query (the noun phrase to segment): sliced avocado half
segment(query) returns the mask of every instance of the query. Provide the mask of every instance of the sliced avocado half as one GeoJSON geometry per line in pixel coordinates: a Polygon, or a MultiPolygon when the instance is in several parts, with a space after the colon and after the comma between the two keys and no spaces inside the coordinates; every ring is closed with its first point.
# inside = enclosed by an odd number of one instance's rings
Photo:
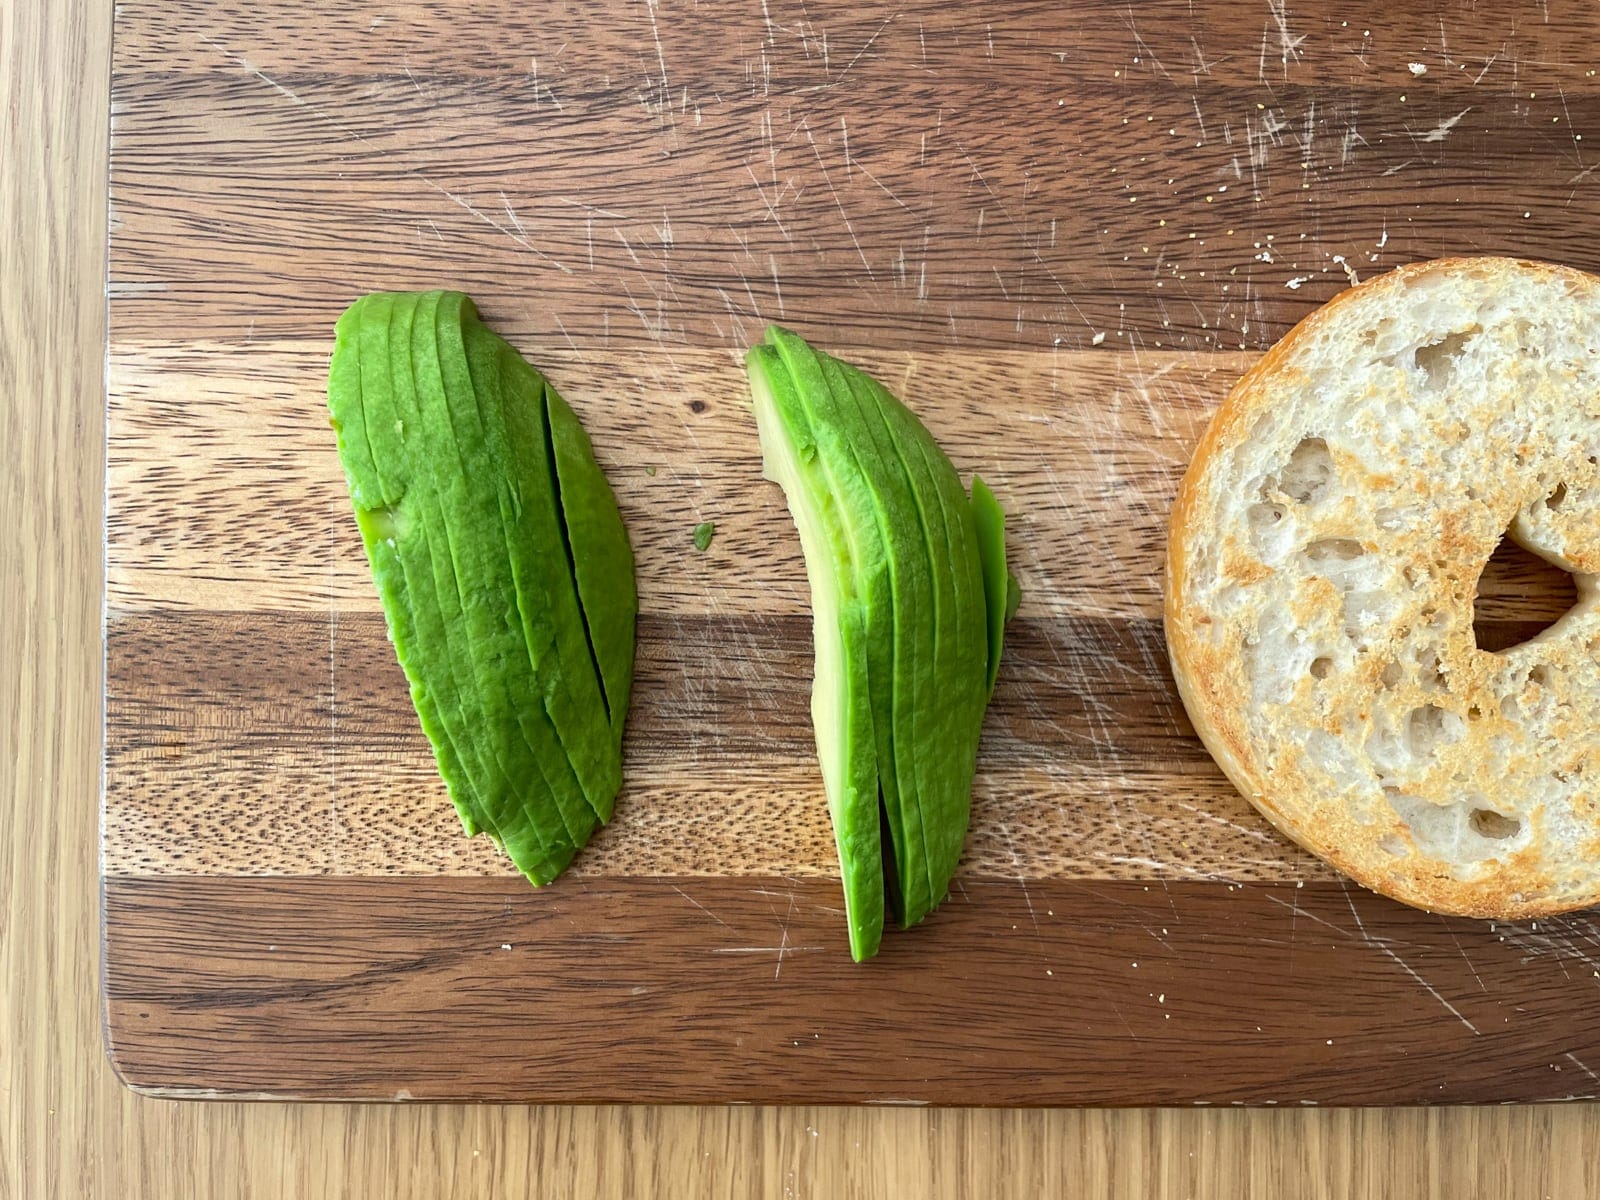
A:
{"type": "Polygon", "coordinates": [[[811,708],[819,757],[840,856],[852,955],[859,961],[877,952],[886,909],[908,926],[922,919],[947,893],[968,824],[979,734],[988,697],[991,654],[984,565],[972,502],[927,429],[877,381],[855,367],[817,351],[793,333],[774,327],[746,357],[767,476],[781,484],[800,535],[812,595],[816,660],[811,708]]]}
{"type": "Polygon", "coordinates": [[[788,370],[831,477],[850,481],[850,492],[864,497],[867,503],[844,511],[858,545],[872,546],[872,553],[855,556],[857,592],[864,600],[868,684],[883,825],[890,835],[884,846],[886,865],[894,868],[884,894],[888,911],[903,924],[915,923],[931,909],[930,874],[918,802],[914,698],[926,683],[912,667],[930,658],[933,626],[927,549],[909,483],[874,407],[857,394],[842,363],[817,353],[799,337],[779,329],[769,336],[788,370]]]}
{"type": "Polygon", "coordinates": [[[766,475],[783,488],[800,537],[812,593],[815,665],[811,708],[816,742],[840,861],[850,946],[856,961],[876,953],[883,931],[885,904],[878,775],[867,673],[865,605],[858,592],[857,564],[874,552],[837,498],[850,484],[830,477],[793,380],[776,347],[765,345],[752,348],[747,359],[766,475]]]}
{"type": "Polygon", "coordinates": [[[390,633],[425,734],[467,834],[486,832],[536,886],[553,880],[610,814],[621,779],[621,733],[631,682],[636,595],[631,555],[615,501],[575,418],[534,369],[482,324],[470,299],[457,292],[375,294],[359,300],[340,318],[329,378],[329,408],[356,515],[390,633]]]}

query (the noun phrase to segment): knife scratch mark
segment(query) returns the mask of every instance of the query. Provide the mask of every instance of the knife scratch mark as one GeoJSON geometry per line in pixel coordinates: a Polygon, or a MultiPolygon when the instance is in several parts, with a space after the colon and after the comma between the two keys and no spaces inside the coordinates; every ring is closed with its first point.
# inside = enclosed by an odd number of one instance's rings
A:
{"type": "MultiPolygon", "coordinates": [[[[376,153],[383,161],[395,161],[392,153],[324,111],[321,107],[305,99],[292,89],[253,65],[244,57],[234,53],[213,38],[202,35],[201,39],[231,61],[299,106],[314,115],[346,137],[376,153]]],[[[401,171],[429,188],[519,245],[564,273],[572,274],[574,270],[532,244],[514,230],[505,226],[464,198],[445,187],[419,169],[400,164],[401,171]]]]}
{"type": "Polygon", "coordinates": [[[700,910],[718,924],[728,928],[732,928],[724,921],[700,902],[696,900],[680,887],[673,885],[673,890],[694,907],[700,910]]]}
{"type": "Polygon", "coordinates": [[[1374,938],[1367,931],[1347,887],[1343,894],[1359,932],[1362,941],[1379,949],[1450,1013],[1476,1035],[1481,1036],[1481,1032],[1475,1024],[1438,991],[1436,987],[1404,960],[1388,943],[1388,939],[1374,938]]]}
{"type": "Polygon", "coordinates": [[[876,277],[843,203],[839,193],[831,178],[814,137],[808,128],[807,135],[825,182],[832,196],[834,202],[857,253],[861,260],[869,278],[876,280],[876,277]]]}
{"type": "Polygon", "coordinates": [[[1571,1062],[1578,1067],[1592,1080],[1600,1082],[1600,1076],[1574,1054],[1570,1052],[1566,1052],[1565,1057],[1571,1062]]]}

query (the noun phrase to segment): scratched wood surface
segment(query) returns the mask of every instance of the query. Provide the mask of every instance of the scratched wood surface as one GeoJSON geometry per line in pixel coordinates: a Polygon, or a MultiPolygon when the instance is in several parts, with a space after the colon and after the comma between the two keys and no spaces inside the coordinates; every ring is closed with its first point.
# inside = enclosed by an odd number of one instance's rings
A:
{"type": "MultiPolygon", "coordinates": [[[[1600,213],[1600,81],[1591,60],[1600,18],[1575,1],[1505,9],[1354,4],[1332,16],[1267,5],[677,3],[352,5],[331,16],[309,0],[178,5],[132,0],[118,7],[113,73],[106,545],[105,936],[108,1041],[133,1085],[170,1095],[967,1103],[1359,1103],[1557,1099],[1600,1092],[1599,927],[1588,917],[1500,927],[1424,916],[1356,890],[1274,834],[1226,784],[1190,731],[1168,677],[1159,621],[1165,519],[1175,483],[1210,412],[1257,353],[1350,280],[1439,253],[1508,252],[1600,268],[1588,231],[1600,213]],[[617,491],[638,556],[644,616],[619,818],[555,888],[529,891],[483,843],[460,838],[386,645],[323,412],[331,322],[363,290],[456,285],[558,384],[585,421],[617,491]],[[950,903],[869,966],[849,965],[808,718],[809,622],[799,547],[777,489],[763,482],[738,356],[775,319],[870,367],[921,413],[964,474],[980,470],[1007,505],[1023,599],[986,731],[968,852],[950,903]],[[709,519],[718,533],[702,555],[691,531],[709,519]]],[[[1571,586],[1511,552],[1486,570],[1477,612],[1485,645],[1517,640],[1563,611],[1571,586]]]]}

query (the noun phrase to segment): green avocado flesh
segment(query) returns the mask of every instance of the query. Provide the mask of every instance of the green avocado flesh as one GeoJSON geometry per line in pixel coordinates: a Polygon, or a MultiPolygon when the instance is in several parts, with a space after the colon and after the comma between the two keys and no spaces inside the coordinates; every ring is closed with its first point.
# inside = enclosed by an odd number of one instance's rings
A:
{"type": "Polygon", "coordinates": [[[1007,568],[1005,552],[1005,516],[994,495],[981,478],[974,476],[972,484],[972,504],[975,518],[980,558],[984,579],[987,608],[988,643],[988,688],[992,692],[997,676],[1005,626],[1020,606],[1020,589],[1015,578],[1007,568]]]}
{"type": "Polygon", "coordinates": [[[858,961],[877,953],[887,915],[910,927],[925,917],[948,893],[967,830],[980,731],[999,660],[1007,594],[1003,515],[989,490],[976,480],[970,500],[952,465],[917,418],[876,380],[775,326],[746,357],[767,476],[781,485],[799,533],[812,595],[816,656],[811,715],[838,848],[852,954],[858,961]]]}
{"type": "Polygon", "coordinates": [[[577,417],[541,375],[480,321],[470,298],[447,292],[369,294],[350,307],[338,322],[328,385],[329,410],[358,523],[397,656],[445,783],[468,836],[486,832],[535,886],[553,881],[611,813],[622,778],[621,737],[631,689],[637,601],[632,554],[613,495],[577,417]]]}

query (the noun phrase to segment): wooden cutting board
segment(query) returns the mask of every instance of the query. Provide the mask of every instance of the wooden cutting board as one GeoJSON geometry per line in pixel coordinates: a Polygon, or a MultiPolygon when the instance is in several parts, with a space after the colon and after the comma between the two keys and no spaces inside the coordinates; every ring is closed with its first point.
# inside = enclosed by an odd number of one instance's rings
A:
{"type": "MultiPolygon", "coordinates": [[[[1510,252],[1599,269],[1600,17],[1578,0],[1504,6],[1342,4],[1334,17],[1269,1],[840,4],[834,0],[630,0],[323,5],[313,0],[122,0],[117,14],[111,176],[104,871],[107,1032],[116,1066],[133,1087],[168,1096],[997,1104],[1300,1104],[1543,1100],[1600,1094],[1600,926],[1592,916],[1497,925],[1416,913],[1349,885],[1275,834],[1228,785],[1193,735],[1170,682],[1159,620],[1168,503],[1200,429],[1241,370],[1297,320],[1355,278],[1442,253],[1510,252]],[[626,788],[614,823],[555,887],[533,891],[482,841],[461,838],[384,636],[326,421],[323,386],[333,320],[362,291],[456,286],[554,380],[585,421],[620,499],[638,557],[642,614],[626,788]],[[981,470],[1008,509],[1023,600],[987,725],[967,854],[949,902],[867,965],[851,964],[808,714],[811,627],[799,545],[778,490],[762,480],[739,354],[775,320],[874,370],[924,418],[964,474],[981,470]],[[717,524],[706,553],[691,542],[700,521],[717,524]]],[[[1478,611],[1484,639],[1508,645],[1562,612],[1561,583],[1508,552],[1487,570],[1478,611]]]]}

